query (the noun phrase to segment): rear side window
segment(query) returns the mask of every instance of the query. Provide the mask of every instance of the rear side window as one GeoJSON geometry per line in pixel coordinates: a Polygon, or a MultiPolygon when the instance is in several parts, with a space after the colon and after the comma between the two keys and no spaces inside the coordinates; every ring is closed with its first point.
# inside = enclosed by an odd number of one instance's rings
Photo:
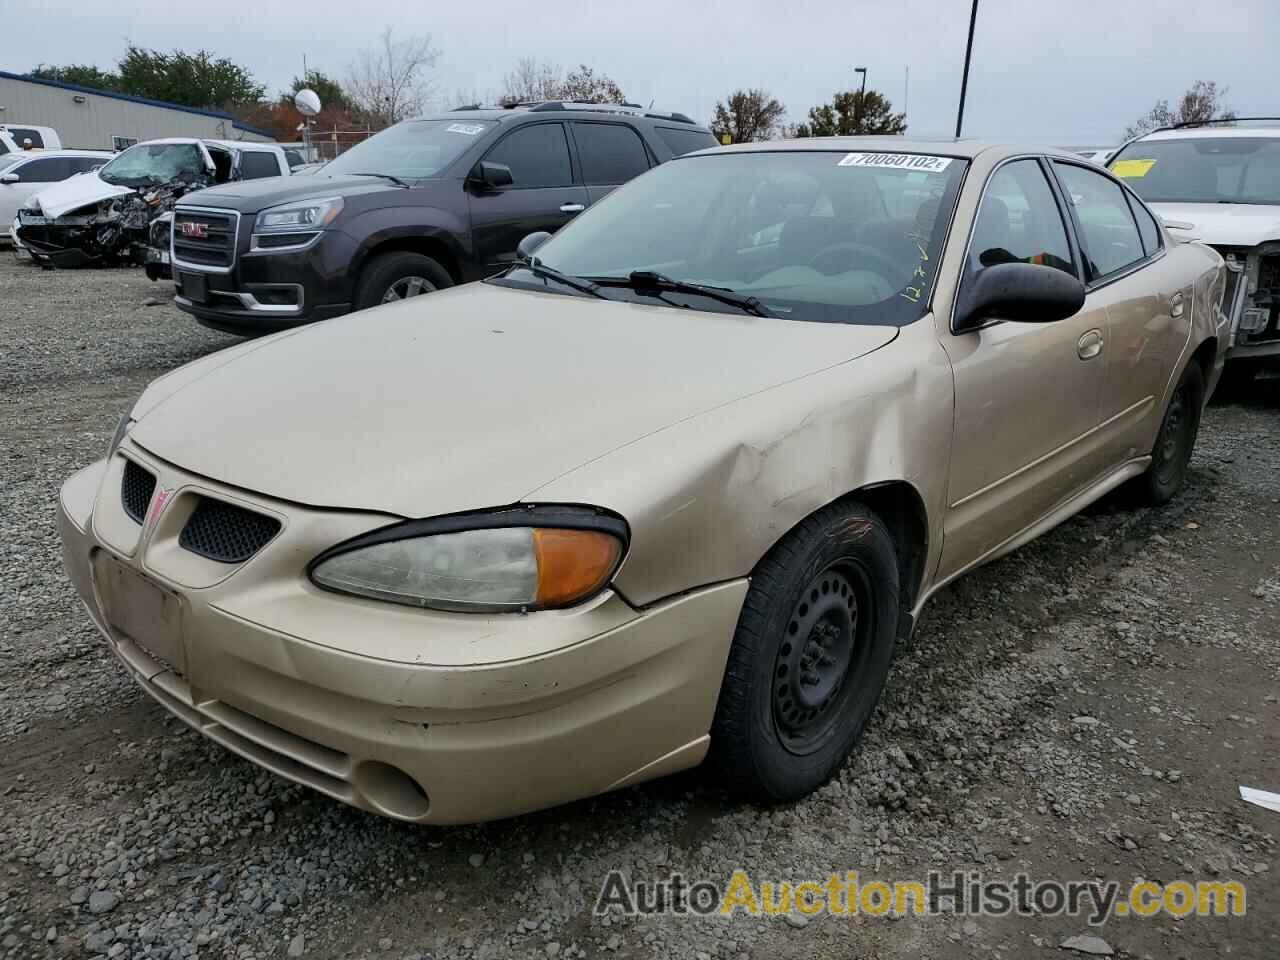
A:
{"type": "Polygon", "coordinates": [[[1147,256],[1153,256],[1161,247],[1160,232],[1153,216],[1145,206],[1130,196],[1129,201],[1137,223],[1144,250],[1147,256]]]}
{"type": "Polygon", "coordinates": [[[241,158],[241,177],[246,180],[278,176],[282,174],[276,157],[273,153],[264,151],[244,151],[241,158]]]}
{"type": "Polygon", "coordinates": [[[23,165],[15,170],[23,183],[57,182],[65,179],[71,174],[70,163],[65,158],[44,158],[31,161],[23,165]]]}
{"type": "Polygon", "coordinates": [[[1075,275],[1065,224],[1051,188],[1038,161],[1033,158],[1006,163],[992,176],[981,202],[969,254],[969,269],[974,272],[1002,263],[1022,262],[1046,265],[1075,275]]]}
{"type": "Polygon", "coordinates": [[[43,148],[45,145],[43,138],[39,131],[31,128],[8,127],[8,131],[14,142],[20,149],[24,149],[27,145],[26,141],[30,139],[30,146],[34,148],[43,148]]]}
{"type": "Polygon", "coordinates": [[[1055,161],[1055,167],[1065,192],[1075,211],[1083,235],[1091,281],[1108,276],[1143,259],[1145,255],[1137,226],[1122,188],[1104,175],[1073,164],[1066,164],[1055,161]]]}
{"type": "Polygon", "coordinates": [[[638,134],[627,125],[611,123],[575,122],[574,129],[585,182],[589,184],[621,184],[647,170],[649,166],[647,151],[638,134]]]}
{"type": "Polygon", "coordinates": [[[656,130],[657,134],[672,151],[675,156],[679,156],[698,150],[719,146],[718,142],[712,134],[707,131],[658,126],[656,130]]]}
{"type": "Polygon", "coordinates": [[[522,127],[507,136],[492,149],[485,159],[507,165],[512,173],[514,188],[552,187],[570,185],[572,178],[569,149],[563,125],[557,122],[535,124],[522,127]]]}

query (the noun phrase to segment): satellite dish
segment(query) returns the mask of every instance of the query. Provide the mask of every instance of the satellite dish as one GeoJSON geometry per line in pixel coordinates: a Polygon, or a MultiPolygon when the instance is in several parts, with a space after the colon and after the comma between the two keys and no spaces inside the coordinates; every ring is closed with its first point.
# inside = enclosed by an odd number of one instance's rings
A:
{"type": "Polygon", "coordinates": [[[308,88],[304,88],[296,93],[294,100],[294,105],[303,116],[315,116],[321,109],[321,101],[316,92],[308,88]]]}

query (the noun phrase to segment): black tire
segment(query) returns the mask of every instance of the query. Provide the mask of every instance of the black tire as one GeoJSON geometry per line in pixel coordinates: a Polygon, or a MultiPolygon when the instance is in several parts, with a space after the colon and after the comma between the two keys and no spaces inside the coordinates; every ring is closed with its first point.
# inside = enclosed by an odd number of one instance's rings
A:
{"type": "Polygon", "coordinates": [[[900,584],[895,545],[885,524],[861,503],[828,506],[805,520],[772,548],[755,570],[735,632],[712,728],[712,759],[732,791],[756,801],[782,802],[800,799],[826,782],[839,768],[859,740],[881,694],[891,662],[898,625],[900,584]]]}
{"type": "Polygon", "coordinates": [[[1152,462],[1146,472],[1132,481],[1131,493],[1138,502],[1153,506],[1163,505],[1171,500],[1184,485],[1197,436],[1202,411],[1205,385],[1202,372],[1198,364],[1193,361],[1187,367],[1175,388],[1165,412],[1152,452],[1152,462]]]}
{"type": "Polygon", "coordinates": [[[447,270],[436,260],[425,255],[404,251],[396,251],[375,256],[365,267],[356,291],[354,309],[360,310],[396,300],[431,292],[453,286],[454,282],[447,270]],[[414,290],[418,285],[415,281],[421,282],[421,289],[414,290]],[[400,295],[391,296],[398,290],[400,295]]]}

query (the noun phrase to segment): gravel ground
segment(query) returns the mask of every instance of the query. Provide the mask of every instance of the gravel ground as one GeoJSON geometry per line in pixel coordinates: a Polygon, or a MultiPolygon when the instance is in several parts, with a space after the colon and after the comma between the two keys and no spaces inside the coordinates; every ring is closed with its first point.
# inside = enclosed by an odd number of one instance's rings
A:
{"type": "Polygon", "coordinates": [[[900,651],[882,707],[841,776],[805,803],[770,810],[730,804],[704,772],[692,773],[517,820],[466,828],[414,828],[359,813],[266,774],[187,730],[129,682],[89,625],[62,571],[53,509],[61,478],[102,453],[120,412],[154,375],[237,341],[202,329],[167,303],[167,288],[131,271],[44,272],[0,260],[5,360],[0,366],[0,921],[0,957],[428,958],[865,958],[1070,957],[1068,937],[1099,936],[1120,957],[1280,957],[1279,815],[1239,802],[1238,783],[1280,791],[1280,390],[1261,387],[1237,404],[1208,410],[1188,489],[1165,510],[1132,512],[1106,501],[1023,550],[967,578],[931,603],[912,641],[900,651]],[[1249,886],[1246,918],[1116,920],[1091,929],[1082,917],[816,918],[812,920],[594,917],[591,906],[608,870],[655,880],[674,871],[723,884],[739,866],[759,879],[799,880],[857,869],[865,879],[916,879],[932,868],[1051,879],[1240,879],[1249,886]]]}

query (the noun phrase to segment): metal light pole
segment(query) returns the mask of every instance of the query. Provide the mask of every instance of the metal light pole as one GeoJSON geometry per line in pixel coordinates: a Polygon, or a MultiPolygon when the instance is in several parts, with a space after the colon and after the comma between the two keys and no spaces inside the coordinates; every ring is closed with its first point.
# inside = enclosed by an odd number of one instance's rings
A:
{"type": "Polygon", "coordinates": [[[853,72],[862,74],[860,94],[859,99],[855,113],[855,120],[854,131],[855,135],[861,134],[861,119],[863,112],[865,97],[867,74],[867,67],[855,67],[853,72]]]}
{"type": "Polygon", "coordinates": [[[978,9],[978,0],[973,0],[962,82],[955,135],[958,140],[961,136],[963,117],[971,59],[972,49],[978,9]]]}

